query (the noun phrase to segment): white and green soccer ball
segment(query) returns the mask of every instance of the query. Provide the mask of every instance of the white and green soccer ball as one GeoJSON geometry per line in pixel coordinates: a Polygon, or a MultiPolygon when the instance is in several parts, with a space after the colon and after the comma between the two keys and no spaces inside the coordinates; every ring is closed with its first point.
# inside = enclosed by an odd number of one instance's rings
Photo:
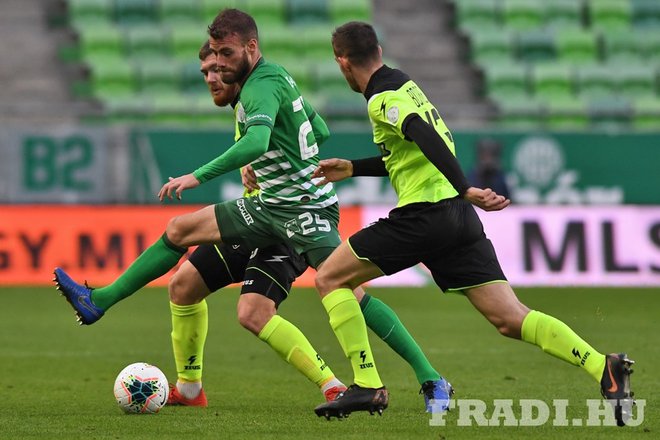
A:
{"type": "Polygon", "coordinates": [[[157,413],[167,402],[169,390],[168,382],[163,372],[155,366],[143,362],[139,362],[128,365],[118,375],[115,381],[114,388],[114,394],[118,404],[126,413],[144,413],[149,414],[157,413]]]}

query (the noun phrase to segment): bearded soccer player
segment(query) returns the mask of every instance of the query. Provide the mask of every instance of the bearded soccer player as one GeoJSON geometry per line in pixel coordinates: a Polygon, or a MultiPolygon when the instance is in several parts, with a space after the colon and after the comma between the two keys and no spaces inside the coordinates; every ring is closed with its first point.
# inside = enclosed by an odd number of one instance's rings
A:
{"type": "MultiPolygon", "coordinates": [[[[55,271],[58,287],[74,308],[83,324],[91,324],[100,319],[107,309],[171,269],[186,251],[188,246],[207,243],[225,243],[255,249],[286,242],[305,258],[306,263],[317,269],[340,242],[337,227],[339,213],[336,194],[331,184],[318,185],[309,176],[318,164],[318,139],[323,136],[316,132],[313,122],[318,116],[300,94],[294,81],[282,67],[264,60],[261,56],[256,25],[249,15],[235,9],[223,10],[209,28],[211,46],[224,83],[242,85],[236,106],[239,140],[222,155],[192,173],[173,179],[162,187],[158,198],[181,196],[182,191],[249,163],[255,171],[261,192],[258,197],[242,198],[206,207],[196,212],[172,218],[160,240],[153,244],[111,285],[93,290],[75,282],[60,268],[55,271]]],[[[444,411],[452,388],[433,368],[393,311],[382,302],[355,289],[360,303],[348,301],[343,294],[323,299],[323,303],[329,313],[331,324],[345,352],[362,354],[352,367],[369,376],[372,387],[366,387],[366,392],[353,388],[346,391],[346,395],[359,395],[363,402],[357,410],[383,411],[387,405],[387,392],[378,378],[369,346],[346,346],[344,335],[346,329],[365,328],[365,318],[372,329],[413,367],[423,389],[428,411],[444,411]],[[443,400],[443,405],[431,406],[430,399],[443,400]],[[352,307],[357,307],[358,317],[353,316],[352,307]]]]}
{"type": "MultiPolygon", "coordinates": [[[[436,109],[417,85],[404,72],[383,65],[382,52],[373,27],[367,23],[351,22],[337,28],[331,38],[337,63],[351,88],[365,97],[373,130],[373,138],[380,150],[380,156],[354,161],[335,159],[321,161],[314,175],[325,178],[321,183],[338,181],[351,176],[388,176],[399,199],[397,206],[388,216],[359,231],[338,247],[319,270],[316,283],[321,295],[335,295],[378,277],[391,274],[423,262],[442,291],[459,292],[465,295],[477,310],[504,335],[536,345],[551,355],[583,369],[600,385],[602,395],[614,403],[615,417],[621,427],[631,415],[632,399],[629,379],[631,362],[625,354],[601,354],[558,319],[527,307],[519,301],[503,273],[494,250],[472,205],[491,211],[504,209],[511,202],[488,189],[470,188],[455,156],[455,147],[451,134],[436,109]]],[[[318,415],[339,414],[354,403],[343,394],[333,401],[319,406],[316,410],[318,415]]],[[[349,344],[361,345],[367,334],[349,333],[349,344]]]]}

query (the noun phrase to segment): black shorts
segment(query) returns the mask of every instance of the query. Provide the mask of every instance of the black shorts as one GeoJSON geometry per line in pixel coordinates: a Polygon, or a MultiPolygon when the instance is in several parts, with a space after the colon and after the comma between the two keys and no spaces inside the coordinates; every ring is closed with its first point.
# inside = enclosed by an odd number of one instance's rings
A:
{"type": "Polygon", "coordinates": [[[388,276],[421,262],[429,269],[436,283],[443,291],[469,288],[495,281],[506,281],[491,242],[485,235],[481,221],[470,203],[460,198],[454,198],[432,203],[415,203],[392,210],[388,216],[359,231],[349,238],[349,244],[356,256],[368,259],[388,276]]]}
{"type": "Polygon", "coordinates": [[[213,292],[232,283],[243,282],[241,293],[258,293],[275,301],[276,308],[286,298],[294,280],[307,269],[307,264],[303,258],[287,245],[281,244],[274,245],[252,251],[243,246],[233,245],[223,243],[219,245],[201,245],[190,255],[189,260],[199,273],[209,290],[213,292]]]}

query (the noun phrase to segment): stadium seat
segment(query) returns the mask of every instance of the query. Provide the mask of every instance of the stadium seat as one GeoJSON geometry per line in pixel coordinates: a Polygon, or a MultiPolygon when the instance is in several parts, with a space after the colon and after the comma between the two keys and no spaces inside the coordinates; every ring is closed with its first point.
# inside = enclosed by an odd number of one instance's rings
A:
{"type": "Polygon", "coordinates": [[[201,47],[208,38],[207,30],[202,26],[177,26],[172,29],[170,34],[172,53],[176,59],[186,61],[198,61],[198,54],[201,47]]]}
{"type": "Polygon", "coordinates": [[[586,104],[581,100],[573,98],[564,98],[562,99],[551,99],[546,101],[545,106],[545,114],[544,123],[547,128],[556,129],[583,129],[587,128],[589,124],[588,111],[586,104]]]}
{"type": "Polygon", "coordinates": [[[101,26],[87,25],[78,29],[78,33],[79,45],[82,56],[86,57],[91,55],[96,56],[123,56],[124,50],[122,35],[118,27],[112,26],[101,26]]]}
{"type": "Polygon", "coordinates": [[[531,62],[536,62],[552,60],[556,59],[556,48],[553,33],[545,30],[536,30],[534,31],[527,31],[519,32],[515,39],[517,58],[522,61],[531,62]]]}
{"type": "Polygon", "coordinates": [[[490,62],[495,62],[514,59],[514,52],[513,37],[511,33],[505,30],[493,30],[487,29],[482,31],[473,31],[470,36],[470,51],[472,62],[479,64],[487,64],[490,62]]]}
{"type": "Polygon", "coordinates": [[[287,21],[292,24],[306,24],[325,23],[329,22],[329,14],[328,7],[325,0],[287,0],[287,21]]]}
{"type": "Polygon", "coordinates": [[[162,123],[170,125],[190,125],[196,122],[196,115],[194,111],[195,101],[192,97],[184,94],[159,94],[150,97],[150,111],[147,117],[148,122],[155,123],[162,123]]]}
{"type": "Polygon", "coordinates": [[[525,30],[538,28],[542,26],[544,19],[544,7],[541,0],[503,0],[502,11],[502,17],[504,25],[511,29],[525,30]]]}
{"type": "Polygon", "coordinates": [[[534,95],[542,99],[560,99],[564,98],[568,99],[574,96],[574,88],[573,73],[571,67],[567,65],[559,63],[553,63],[551,64],[536,64],[531,70],[531,81],[534,95]]]}
{"type": "MultiPolygon", "coordinates": [[[[179,92],[181,88],[181,66],[176,62],[168,58],[162,59],[141,59],[138,66],[140,87],[142,93],[151,95],[161,93],[165,93],[169,94],[179,92]]],[[[201,73],[197,78],[201,83],[201,73]]]]}
{"type": "Polygon", "coordinates": [[[528,69],[526,65],[506,62],[487,65],[484,69],[486,92],[487,96],[496,97],[520,98],[528,96],[529,92],[528,81],[528,69]]]}
{"type": "Polygon", "coordinates": [[[190,61],[182,64],[180,72],[180,81],[181,89],[184,93],[191,94],[208,94],[208,90],[206,85],[203,80],[203,77],[200,71],[200,66],[199,61],[190,61]]]}
{"type": "Polygon", "coordinates": [[[112,123],[128,123],[132,124],[139,123],[146,121],[147,116],[150,112],[150,98],[139,94],[133,95],[113,95],[105,96],[102,103],[104,110],[105,121],[112,123]]]}
{"type": "Polygon", "coordinates": [[[152,57],[161,58],[171,54],[171,47],[170,34],[158,26],[132,26],[126,31],[125,35],[126,53],[131,57],[135,58],[152,57]]]}
{"type": "Polygon", "coordinates": [[[258,26],[273,24],[283,24],[286,20],[286,0],[243,0],[239,7],[240,7],[254,18],[258,26]]]}
{"type": "Polygon", "coordinates": [[[588,108],[589,120],[592,128],[598,128],[613,127],[620,128],[630,124],[632,117],[632,107],[630,101],[626,98],[619,95],[614,95],[610,96],[606,96],[593,99],[588,101],[588,108]]]}
{"type": "Polygon", "coordinates": [[[313,85],[313,89],[332,96],[333,93],[337,93],[341,94],[346,90],[350,90],[346,81],[337,64],[333,59],[329,61],[321,62],[315,64],[313,73],[314,77],[313,85]]]}
{"type": "Polygon", "coordinates": [[[576,30],[566,30],[557,33],[555,41],[556,41],[557,53],[559,59],[564,62],[569,62],[575,64],[591,64],[599,59],[598,52],[597,41],[595,35],[591,32],[576,30]]]}
{"type": "Polygon", "coordinates": [[[359,20],[368,22],[371,21],[372,13],[371,0],[329,0],[328,7],[328,11],[331,22],[335,25],[340,25],[349,21],[359,20]]]}
{"type": "Polygon", "coordinates": [[[213,20],[222,9],[229,8],[235,8],[239,7],[242,0],[201,0],[201,5],[202,19],[205,26],[207,26],[211,24],[213,20]]]}
{"type": "Polygon", "coordinates": [[[645,62],[654,64],[660,66],[660,24],[659,27],[653,29],[649,28],[644,28],[642,32],[644,57],[645,62]]]}
{"type": "Polygon", "coordinates": [[[608,96],[616,93],[617,89],[616,81],[612,72],[613,66],[598,64],[596,65],[579,66],[577,69],[577,87],[580,97],[586,99],[608,96]]]}
{"type": "Polygon", "coordinates": [[[80,23],[101,22],[108,23],[112,21],[113,17],[113,0],[68,0],[67,3],[69,23],[80,23]]]}
{"type": "Polygon", "coordinates": [[[626,29],[630,28],[632,11],[631,6],[629,1],[613,0],[595,0],[590,2],[588,7],[591,26],[608,31],[609,32],[618,29],[626,29]]]}
{"type": "Polygon", "coordinates": [[[96,96],[102,99],[109,96],[125,96],[134,94],[139,90],[137,77],[134,66],[130,63],[126,62],[126,58],[114,57],[99,57],[90,59],[91,81],[93,92],[96,96]]]}
{"type": "Polygon", "coordinates": [[[156,7],[157,5],[156,0],[115,0],[115,7],[116,21],[121,24],[128,25],[150,23],[155,22],[158,16],[156,7]]]}
{"type": "Polygon", "coordinates": [[[161,23],[169,23],[174,24],[182,22],[190,22],[199,25],[203,25],[201,22],[202,17],[201,10],[201,6],[199,0],[159,0],[159,15],[161,23]]]}
{"type": "Polygon", "coordinates": [[[215,129],[220,128],[233,131],[234,127],[234,113],[232,108],[228,106],[221,108],[216,106],[208,94],[194,94],[189,97],[192,106],[190,109],[194,114],[194,126],[206,125],[215,129]]]}
{"type": "Polygon", "coordinates": [[[632,20],[635,27],[643,26],[644,27],[656,28],[660,26],[660,3],[656,0],[631,0],[632,4],[632,20]]]}
{"type": "Polygon", "coordinates": [[[302,32],[302,33],[297,32],[298,36],[302,35],[302,52],[304,56],[312,60],[317,60],[320,62],[325,62],[334,60],[334,54],[331,41],[332,28],[324,26],[306,26],[302,32]]]}
{"type": "Polygon", "coordinates": [[[271,60],[276,61],[284,59],[290,59],[295,54],[300,54],[304,45],[299,32],[294,31],[291,27],[280,25],[271,25],[260,29],[260,47],[265,58],[271,60]]]}
{"type": "Polygon", "coordinates": [[[499,126],[511,128],[538,128],[543,119],[543,107],[540,102],[532,98],[505,98],[494,101],[497,108],[497,114],[496,118],[499,126]]]}
{"type": "Polygon", "coordinates": [[[660,100],[656,97],[645,97],[635,100],[633,103],[633,107],[632,124],[635,129],[659,131],[660,129],[660,100]]]}
{"type": "Polygon", "coordinates": [[[652,96],[656,95],[656,73],[655,68],[647,65],[638,65],[628,64],[619,66],[621,67],[616,71],[616,78],[618,85],[618,89],[621,94],[627,97],[634,98],[641,98],[647,96],[652,96]]]}
{"type": "Polygon", "coordinates": [[[603,42],[603,54],[608,63],[639,63],[645,60],[644,47],[647,41],[647,37],[644,33],[631,30],[611,31],[613,32],[602,30],[601,35],[603,42]]]}
{"type": "Polygon", "coordinates": [[[303,95],[312,90],[314,86],[314,63],[303,62],[298,58],[293,58],[290,53],[289,57],[276,61],[286,69],[294,80],[303,95]]]}
{"type": "Polygon", "coordinates": [[[496,0],[465,0],[456,3],[456,14],[457,24],[460,29],[466,30],[492,28],[496,28],[500,26],[500,11],[496,0]]]}
{"type": "Polygon", "coordinates": [[[546,16],[545,20],[547,26],[554,29],[559,28],[579,28],[583,26],[582,3],[574,0],[553,0],[545,2],[545,8],[546,16]]]}

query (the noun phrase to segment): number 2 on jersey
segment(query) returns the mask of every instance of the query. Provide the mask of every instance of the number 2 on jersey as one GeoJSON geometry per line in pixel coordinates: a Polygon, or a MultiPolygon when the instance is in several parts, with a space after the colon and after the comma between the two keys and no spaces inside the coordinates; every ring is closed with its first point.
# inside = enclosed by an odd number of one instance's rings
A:
{"type": "MultiPolygon", "coordinates": [[[[309,146],[308,136],[313,130],[310,121],[307,119],[300,125],[298,138],[301,156],[304,161],[318,154],[318,146],[316,142],[309,146]]],[[[292,102],[294,112],[303,111],[303,99],[301,95],[300,97],[292,102]]]]}

